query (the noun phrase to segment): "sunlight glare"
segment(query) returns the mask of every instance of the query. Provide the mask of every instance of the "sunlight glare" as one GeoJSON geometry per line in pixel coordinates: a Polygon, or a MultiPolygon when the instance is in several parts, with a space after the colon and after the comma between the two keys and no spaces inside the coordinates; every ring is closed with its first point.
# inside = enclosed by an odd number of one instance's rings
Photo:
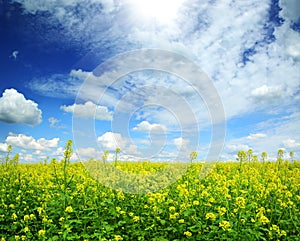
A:
{"type": "Polygon", "coordinates": [[[180,8],[184,0],[130,0],[131,3],[135,10],[137,14],[142,16],[144,19],[149,20],[156,20],[158,23],[165,24],[171,23],[175,19],[180,8]]]}

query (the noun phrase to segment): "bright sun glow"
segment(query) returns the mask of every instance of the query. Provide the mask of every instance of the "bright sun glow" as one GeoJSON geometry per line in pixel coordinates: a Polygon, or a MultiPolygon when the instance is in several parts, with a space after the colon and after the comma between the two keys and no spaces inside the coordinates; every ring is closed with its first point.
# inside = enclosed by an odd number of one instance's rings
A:
{"type": "Polygon", "coordinates": [[[130,2],[136,12],[136,14],[140,15],[146,20],[156,20],[158,23],[165,24],[172,22],[176,17],[180,7],[182,4],[184,0],[130,0],[130,2]]]}

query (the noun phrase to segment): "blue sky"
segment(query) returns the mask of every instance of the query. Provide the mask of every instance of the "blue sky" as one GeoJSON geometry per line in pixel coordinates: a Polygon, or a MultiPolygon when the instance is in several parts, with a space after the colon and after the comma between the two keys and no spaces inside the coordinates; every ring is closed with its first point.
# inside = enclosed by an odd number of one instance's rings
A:
{"type": "Polygon", "coordinates": [[[165,160],[188,159],[188,153],[195,150],[199,152],[199,159],[209,157],[224,160],[234,159],[237,151],[252,148],[256,155],[266,150],[272,158],[276,157],[277,150],[281,148],[287,152],[294,151],[298,160],[300,155],[300,3],[296,0],[257,0],[241,1],[219,0],[214,1],[188,0],[159,1],[155,0],[95,0],[83,1],[69,0],[59,1],[12,0],[0,2],[0,155],[4,156],[8,145],[13,145],[15,153],[20,153],[21,162],[36,162],[44,159],[48,156],[60,158],[66,140],[73,139],[77,153],[81,159],[100,158],[104,150],[113,150],[117,147],[121,148],[120,158],[133,160],[140,159],[165,160]],[[152,55],[142,49],[155,49],[156,53],[152,55]],[[193,64],[202,72],[195,74],[193,64]],[[138,55],[128,57],[131,50],[138,55]],[[138,66],[146,67],[138,70],[138,66]]]}

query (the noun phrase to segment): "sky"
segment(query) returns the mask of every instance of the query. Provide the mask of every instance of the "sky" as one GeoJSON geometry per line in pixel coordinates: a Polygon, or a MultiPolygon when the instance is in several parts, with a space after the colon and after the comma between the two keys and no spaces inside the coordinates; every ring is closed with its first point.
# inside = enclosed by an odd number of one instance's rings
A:
{"type": "Polygon", "coordinates": [[[300,157],[300,2],[296,0],[253,0],[245,1],[223,0],[89,0],[85,1],[67,0],[56,1],[50,0],[39,1],[31,0],[1,0],[0,8],[0,157],[5,158],[8,145],[13,145],[13,154],[19,153],[21,163],[36,162],[53,158],[61,159],[66,140],[73,139],[75,152],[71,160],[86,160],[90,158],[101,158],[105,149],[110,151],[109,160],[113,159],[114,150],[118,147],[122,150],[118,158],[125,160],[189,160],[190,151],[198,151],[198,159],[226,161],[235,159],[238,151],[252,149],[258,157],[265,150],[271,160],[276,158],[278,149],[283,149],[287,156],[293,150],[296,159],[300,157]]]}

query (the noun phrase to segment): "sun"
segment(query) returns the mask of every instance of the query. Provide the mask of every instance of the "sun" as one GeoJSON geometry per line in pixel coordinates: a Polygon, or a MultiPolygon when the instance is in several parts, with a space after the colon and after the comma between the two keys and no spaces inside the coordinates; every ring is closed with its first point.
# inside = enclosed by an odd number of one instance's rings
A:
{"type": "Polygon", "coordinates": [[[179,10],[184,0],[129,0],[130,5],[131,5],[134,10],[135,14],[143,18],[144,21],[151,21],[155,20],[157,23],[162,24],[167,24],[173,22],[176,18],[179,10]]]}

